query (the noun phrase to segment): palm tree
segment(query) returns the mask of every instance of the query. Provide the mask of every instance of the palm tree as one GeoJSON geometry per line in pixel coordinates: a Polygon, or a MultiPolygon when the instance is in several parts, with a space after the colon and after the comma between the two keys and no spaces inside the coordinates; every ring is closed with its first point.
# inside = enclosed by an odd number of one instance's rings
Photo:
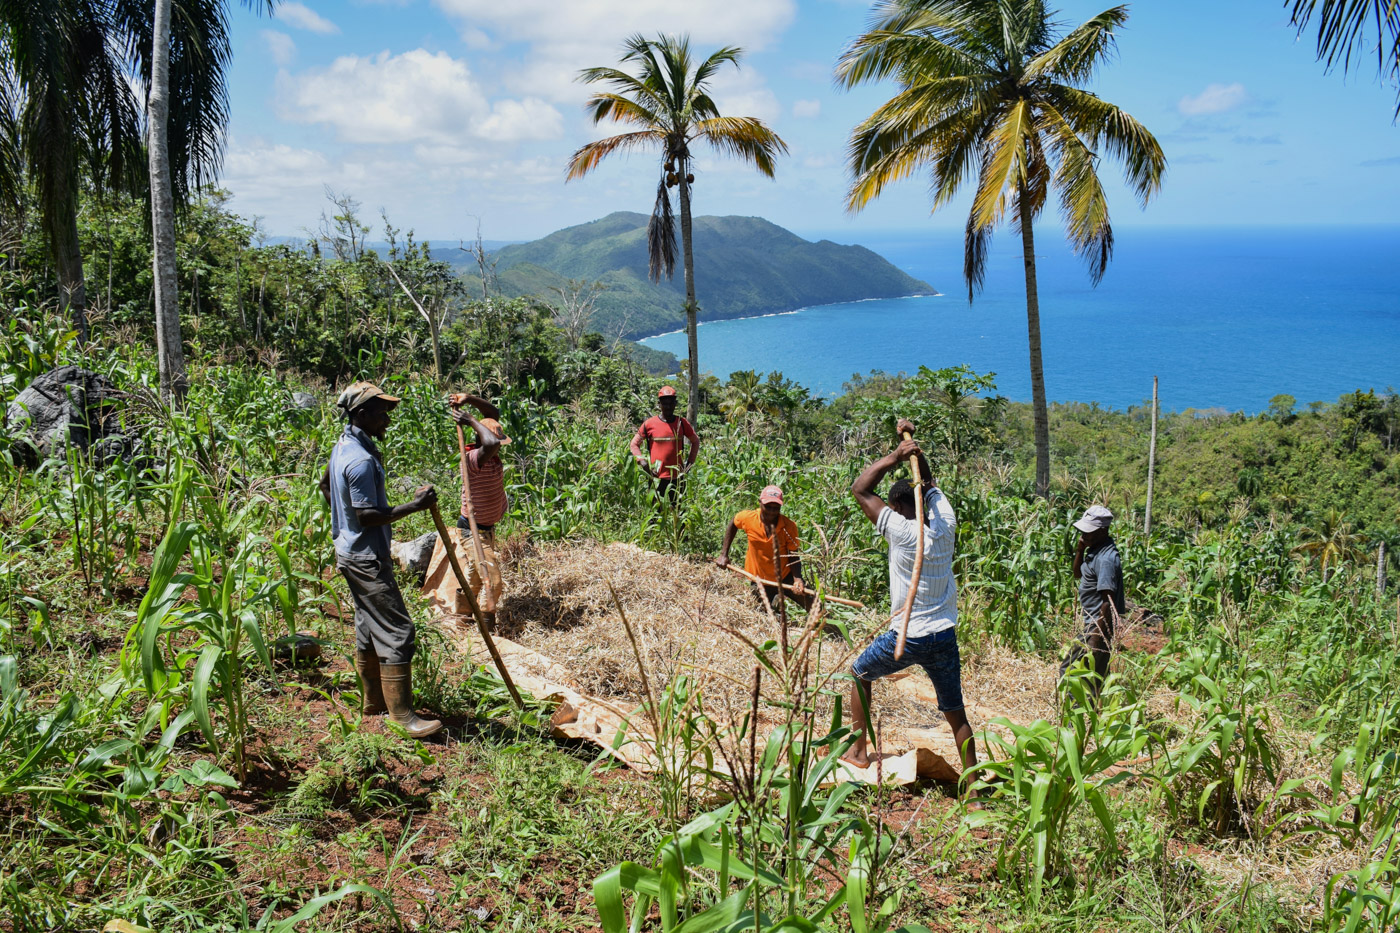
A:
{"type": "Polygon", "coordinates": [[[1107,270],[1113,243],[1106,196],[1096,173],[1101,148],[1124,163],[1125,174],[1143,206],[1158,190],[1166,162],[1156,138],[1126,112],[1083,89],[1114,48],[1114,31],[1127,20],[1126,6],[1113,7],[1058,38],[1051,12],[1038,0],[887,0],[877,5],[868,31],[851,43],[838,64],[837,80],[849,88],[868,81],[895,80],[901,90],[853,130],[848,155],[853,178],[847,208],[856,212],[880,195],[886,187],[925,166],[931,168],[934,211],[950,202],[968,178],[976,177],[975,195],[966,226],[964,272],[970,301],[983,284],[991,232],[1009,212],[1022,237],[1036,449],[1036,493],[1045,497],[1050,481],[1048,422],[1042,360],[1033,223],[1054,191],[1074,250],[1086,259],[1095,285],[1107,270]]]}
{"type": "Polygon", "coordinates": [[[726,63],[737,67],[742,54],[738,47],[723,47],[696,65],[687,36],[650,39],[635,34],[624,42],[621,64],[636,67],[637,74],[609,66],[582,70],[579,81],[611,88],[594,94],[585,105],[594,123],[615,120],[637,129],[583,145],[572,156],[566,178],[570,180],[584,176],[612,152],[654,147],[661,148],[661,173],[648,231],[649,272],[653,281],[673,275],[675,264],[675,231],[668,187],[679,187],[688,348],[688,420],[696,420],[699,392],[697,316],[692,247],[691,187],[695,176],[691,144],[702,140],[719,153],[735,156],[754,165],[765,176],[774,177],[776,155],[787,153],[787,145],[757,117],[723,117],[709,94],[709,81],[726,63]]]}
{"type": "Polygon", "coordinates": [[[85,0],[59,0],[38,16],[24,0],[0,0],[0,126],[4,157],[0,159],[0,195],[17,217],[27,188],[32,187],[58,280],[61,306],[68,312],[80,342],[87,340],[86,292],[78,234],[79,181],[85,173],[96,187],[141,193],[140,177],[135,170],[140,161],[139,105],[126,79],[126,65],[116,44],[107,41],[111,28],[108,7],[85,0]]]}
{"type": "MultiPolygon", "coordinates": [[[[182,13],[172,31],[172,12],[177,0],[154,0],[149,43],[150,56],[144,76],[148,84],[147,102],[149,174],[152,214],[155,315],[161,396],[166,399],[183,399],[187,383],[179,316],[175,235],[175,207],[177,200],[216,172],[223,152],[223,130],[228,116],[228,98],[224,77],[230,54],[223,0],[178,0],[182,13]],[[175,66],[181,56],[198,62],[182,74],[175,66]],[[183,132],[172,134],[172,87],[178,124],[183,132]],[[172,172],[172,149],[175,154],[179,172],[172,172]]],[[[277,0],[241,0],[249,9],[272,11],[277,0]]]]}
{"type": "MultiPolygon", "coordinates": [[[[170,326],[174,292],[161,289],[160,263],[167,261],[173,274],[173,207],[215,174],[221,154],[228,107],[224,73],[230,59],[224,7],[219,0],[105,0],[51,0],[38,16],[28,0],[0,0],[0,171],[0,197],[16,204],[26,185],[33,185],[58,276],[61,295],[81,336],[86,334],[85,289],[77,230],[79,194],[84,177],[98,189],[111,188],[137,196],[152,195],[157,251],[157,327],[163,393],[184,380],[177,310],[170,326]],[[142,158],[141,100],[128,77],[149,90],[150,158],[154,163],[158,147],[165,169],[161,185],[137,168],[142,158]],[[167,249],[159,244],[168,230],[167,249]],[[172,2],[180,14],[172,17],[172,2]]],[[[248,6],[271,11],[275,0],[243,0],[248,6]]]]}
{"type": "Polygon", "coordinates": [[[1315,558],[1318,562],[1323,582],[1328,580],[1333,565],[1345,561],[1358,559],[1361,554],[1360,543],[1361,539],[1341,512],[1334,508],[1330,508],[1315,517],[1313,524],[1300,527],[1299,536],[1303,541],[1295,548],[1298,552],[1315,558]]]}

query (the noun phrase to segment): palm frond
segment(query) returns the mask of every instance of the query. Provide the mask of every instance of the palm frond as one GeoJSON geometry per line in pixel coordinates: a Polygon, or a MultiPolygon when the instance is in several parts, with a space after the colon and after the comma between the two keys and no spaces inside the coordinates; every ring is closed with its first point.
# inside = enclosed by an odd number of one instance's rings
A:
{"type": "Polygon", "coordinates": [[[1046,128],[1056,163],[1054,186],[1060,197],[1060,212],[1073,248],[1086,261],[1092,282],[1096,285],[1102,280],[1112,255],[1113,239],[1107,197],[1097,173],[1098,157],[1080,138],[1071,125],[1052,108],[1045,108],[1046,128]]]}
{"type": "Polygon", "coordinates": [[[1290,22],[1297,27],[1300,38],[1316,13],[1319,21],[1316,42],[1316,52],[1319,60],[1325,60],[1329,69],[1341,63],[1344,70],[1350,70],[1352,57],[1371,43],[1365,38],[1373,20],[1378,34],[1375,44],[1378,70],[1384,73],[1388,34],[1393,73],[1396,66],[1396,50],[1400,48],[1400,5],[1392,0],[1293,0],[1290,22]]]}
{"type": "Polygon", "coordinates": [[[752,117],[712,117],[697,124],[694,131],[694,138],[701,138],[721,153],[735,156],[754,165],[763,174],[771,178],[775,173],[775,157],[789,152],[786,143],[762,121],[752,117]]]}
{"type": "Polygon", "coordinates": [[[1166,158],[1157,140],[1146,128],[1128,113],[1088,92],[1064,86],[1051,86],[1044,91],[1045,101],[1084,139],[1090,148],[1104,147],[1110,156],[1122,163],[1125,179],[1134,190],[1140,205],[1145,206],[1160,189],[1167,165],[1166,158]]]}
{"type": "Polygon", "coordinates": [[[1027,150],[1027,138],[1034,134],[1034,116],[1030,104],[1023,99],[1019,99],[1006,109],[1000,120],[990,130],[986,138],[983,161],[979,176],[979,183],[973,206],[973,213],[979,225],[995,224],[1002,218],[1006,205],[1006,194],[1026,181],[1030,174],[1027,150]]]}
{"type": "Polygon", "coordinates": [[[664,142],[664,135],[656,130],[650,130],[616,135],[586,144],[575,151],[570,160],[566,181],[581,177],[596,168],[603,158],[618,150],[630,151],[651,144],[664,142]]]}
{"type": "Polygon", "coordinates": [[[972,53],[971,31],[975,20],[968,4],[954,0],[935,2],[895,0],[876,5],[869,29],[845,48],[837,64],[835,78],[837,85],[849,88],[865,82],[932,74],[953,75],[989,70],[991,63],[972,53]]]}
{"type": "Polygon", "coordinates": [[[663,274],[668,279],[673,277],[677,259],[677,235],[668,188],[663,175],[659,180],[656,198],[647,228],[649,275],[651,282],[658,282],[663,274]]]}
{"type": "Polygon", "coordinates": [[[1077,85],[1090,80],[1096,68],[1112,54],[1116,42],[1114,31],[1125,23],[1128,17],[1127,5],[1120,5],[1100,13],[1073,30],[1050,48],[1031,59],[1024,70],[1027,79],[1046,77],[1077,85]]]}
{"type": "Polygon", "coordinates": [[[935,207],[955,195],[973,152],[979,149],[986,125],[995,113],[995,99],[986,86],[985,76],[961,76],[949,78],[930,78],[904,90],[878,109],[854,130],[848,148],[848,164],[855,181],[848,197],[848,209],[857,209],[881,193],[885,186],[913,174],[923,162],[934,161],[938,193],[935,207]],[[952,149],[953,161],[939,168],[944,152],[952,149]]]}
{"type": "Polygon", "coordinates": [[[664,117],[639,102],[615,93],[601,93],[591,97],[584,106],[594,124],[610,120],[645,127],[656,127],[664,124],[664,117]]]}
{"type": "Polygon", "coordinates": [[[742,49],[735,46],[727,46],[717,50],[696,68],[692,81],[692,86],[697,87],[704,86],[722,65],[729,64],[738,66],[743,55],[742,49]]]}
{"type": "Polygon", "coordinates": [[[965,229],[964,246],[964,277],[968,287],[968,300],[971,305],[975,294],[983,288],[993,226],[979,223],[973,211],[969,216],[965,229]]]}

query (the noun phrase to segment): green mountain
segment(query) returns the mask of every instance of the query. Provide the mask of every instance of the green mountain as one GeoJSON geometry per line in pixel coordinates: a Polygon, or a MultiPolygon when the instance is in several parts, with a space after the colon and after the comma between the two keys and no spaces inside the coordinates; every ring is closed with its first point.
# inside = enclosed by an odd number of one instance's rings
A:
{"type": "MultiPolygon", "coordinates": [[[[875,253],[861,246],[809,241],[761,218],[704,216],[693,220],[694,261],[700,320],[716,320],[792,310],[817,304],[934,293],[933,287],[906,274],[875,253]]],[[[598,298],[591,328],[605,335],[636,338],[680,328],[684,322],[684,281],[679,262],[673,279],[654,284],[649,281],[646,242],[647,215],[619,211],[594,222],[566,228],[535,241],[507,246],[494,253],[499,289],[508,296],[529,295],[552,299],[551,287],[573,280],[600,281],[608,287],[598,298]]],[[[463,273],[474,279],[475,266],[463,273]]]]}

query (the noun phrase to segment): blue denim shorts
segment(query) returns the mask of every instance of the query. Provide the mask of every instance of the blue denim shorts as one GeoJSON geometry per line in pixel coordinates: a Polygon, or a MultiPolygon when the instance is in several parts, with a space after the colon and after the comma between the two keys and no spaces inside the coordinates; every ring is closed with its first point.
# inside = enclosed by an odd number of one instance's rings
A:
{"type": "Polygon", "coordinates": [[[893,657],[899,634],[889,628],[874,640],[853,664],[852,672],[857,678],[869,682],[901,671],[913,665],[920,665],[929,677],[936,692],[938,709],[945,713],[964,709],[960,671],[960,658],[955,628],[949,628],[927,636],[907,639],[903,656],[897,660],[893,657]]]}

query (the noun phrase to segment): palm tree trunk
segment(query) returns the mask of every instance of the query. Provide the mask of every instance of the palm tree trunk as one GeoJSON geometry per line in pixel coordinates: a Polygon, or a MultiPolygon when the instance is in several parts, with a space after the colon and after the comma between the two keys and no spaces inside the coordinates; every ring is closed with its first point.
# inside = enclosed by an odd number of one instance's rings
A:
{"type": "Polygon", "coordinates": [[[1047,406],[1042,357],[1038,294],[1031,210],[1027,193],[1023,185],[1018,190],[1019,223],[1023,244],[1023,264],[1025,273],[1028,332],[1036,457],[1035,491],[1038,497],[1047,498],[1050,473],[1047,406]]]}
{"type": "Polygon", "coordinates": [[[687,420],[694,426],[697,418],[699,377],[697,324],[698,308],[695,295],[692,241],[692,227],[689,185],[686,179],[691,167],[689,159],[681,159],[677,164],[679,179],[684,277],[686,290],[686,322],[689,370],[688,376],[687,420]]]}
{"type": "Polygon", "coordinates": [[[69,312],[80,345],[86,344],[88,337],[85,282],[77,222],[76,198],[72,203],[65,220],[60,219],[53,251],[59,283],[61,306],[69,312]]]}
{"type": "Polygon", "coordinates": [[[186,368],[182,344],[179,315],[174,223],[174,200],[168,149],[169,65],[172,0],[155,0],[154,7],[151,88],[148,102],[149,138],[149,165],[153,230],[153,265],[155,289],[155,311],[161,396],[167,400],[182,401],[187,389],[186,368]]]}

